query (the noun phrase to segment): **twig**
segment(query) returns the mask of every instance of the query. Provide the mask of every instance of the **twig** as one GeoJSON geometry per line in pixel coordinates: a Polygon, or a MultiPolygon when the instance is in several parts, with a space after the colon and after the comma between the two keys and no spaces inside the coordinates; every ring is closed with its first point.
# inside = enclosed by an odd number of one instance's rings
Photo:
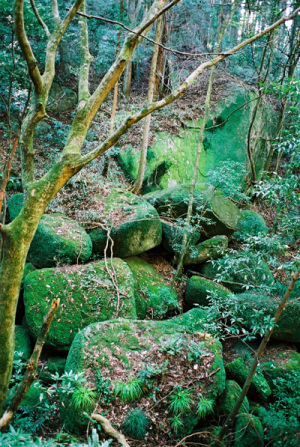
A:
{"type": "Polygon", "coordinates": [[[34,0],[30,0],[31,5],[35,15],[39,23],[42,27],[44,30],[47,37],[51,36],[49,30],[47,26],[42,19],[35,4],[35,2],[34,0]]]}
{"type": "MultiPolygon", "coordinates": [[[[141,37],[166,51],[185,56],[196,57],[206,56],[211,55],[215,55],[224,54],[222,53],[195,53],[183,52],[166,46],[150,38],[143,34],[140,34],[141,37]]],[[[114,20],[109,19],[102,16],[91,15],[85,14],[81,12],[77,12],[77,16],[78,15],[85,17],[89,19],[94,19],[101,20],[105,22],[120,26],[121,27],[127,31],[134,34],[138,34],[138,33],[125,25],[122,22],[114,20]]],[[[66,8],[67,11],[70,8],[66,8]]]]}
{"type": "Polygon", "coordinates": [[[114,437],[122,446],[126,447],[130,447],[125,438],[123,434],[118,431],[114,428],[113,427],[108,419],[103,416],[98,414],[92,413],[90,417],[96,420],[96,421],[100,423],[104,431],[110,436],[114,437]]]}
{"type": "Polygon", "coordinates": [[[43,323],[37,338],[33,352],[26,366],[26,371],[24,377],[22,381],[19,385],[8,407],[3,415],[0,420],[0,432],[4,431],[8,425],[13,416],[17,410],[22,400],[26,394],[31,385],[36,378],[36,374],[37,370],[38,362],[43,346],[51,324],[58,308],[59,307],[60,299],[54,299],[51,304],[49,311],[43,319],[43,323]]]}

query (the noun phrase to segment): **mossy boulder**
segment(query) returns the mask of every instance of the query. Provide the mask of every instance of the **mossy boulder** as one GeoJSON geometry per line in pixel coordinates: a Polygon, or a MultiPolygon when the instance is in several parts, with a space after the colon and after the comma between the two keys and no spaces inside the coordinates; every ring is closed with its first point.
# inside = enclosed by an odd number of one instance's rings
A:
{"type": "Polygon", "coordinates": [[[15,219],[17,217],[23,206],[24,200],[24,194],[22,193],[18,193],[13,195],[8,199],[7,204],[8,212],[10,220],[11,221],[15,219]]]}
{"type": "Polygon", "coordinates": [[[262,372],[264,376],[272,389],[273,384],[273,380],[280,378],[284,378],[288,379],[288,376],[298,374],[296,375],[300,376],[300,354],[292,349],[288,346],[282,344],[278,345],[272,346],[265,351],[261,361],[261,366],[262,372]]]}
{"type": "MultiPolygon", "coordinates": [[[[216,408],[216,412],[219,417],[226,417],[230,414],[237,402],[241,394],[242,389],[238,383],[233,380],[226,380],[224,392],[219,399],[216,408]]],[[[246,396],[240,408],[239,413],[242,412],[249,413],[249,402],[246,396]]]]}
{"type": "Polygon", "coordinates": [[[39,268],[52,267],[61,264],[75,264],[87,262],[92,253],[92,243],[90,237],[82,227],[76,222],[62,215],[56,214],[51,215],[44,215],[41,219],[36,232],[29,249],[27,260],[39,268]]]}
{"type": "Polygon", "coordinates": [[[233,297],[233,294],[228,289],[221,285],[208,279],[198,276],[192,276],[187,283],[185,295],[185,302],[192,305],[195,304],[203,306],[209,305],[208,297],[219,297],[225,299],[228,297],[233,297]]]}
{"type": "MultiPolygon", "coordinates": [[[[167,252],[170,253],[177,254],[181,251],[184,234],[184,229],[182,226],[172,223],[173,222],[162,221],[162,245],[167,252]]],[[[189,235],[189,242],[192,247],[197,243],[201,236],[199,232],[195,232],[189,235]]]]}
{"type": "MultiPolygon", "coordinates": [[[[240,164],[241,175],[237,177],[237,181],[243,181],[243,170],[249,168],[248,163],[247,149],[248,131],[256,104],[253,100],[257,95],[255,91],[237,83],[224,83],[223,99],[215,104],[211,109],[210,118],[206,127],[198,171],[199,182],[207,182],[210,171],[221,167],[224,162],[232,161],[240,164]]],[[[179,130],[178,135],[171,134],[167,132],[157,132],[155,143],[148,149],[147,162],[143,187],[144,192],[153,191],[159,189],[164,189],[182,184],[189,185],[192,179],[196,158],[200,127],[202,119],[199,112],[199,118],[187,123],[194,127],[179,130]]],[[[254,161],[258,178],[265,167],[271,147],[271,141],[276,133],[276,116],[268,102],[262,102],[259,108],[257,118],[254,125],[254,133],[256,142],[254,152],[254,161]]],[[[125,174],[132,180],[136,179],[137,175],[140,156],[140,150],[129,144],[120,151],[118,160],[125,174]]]]}
{"type": "MultiPolygon", "coordinates": [[[[248,376],[250,368],[242,358],[238,356],[238,358],[231,362],[226,365],[226,377],[229,379],[234,380],[241,386],[243,386],[248,376]]],[[[266,380],[262,374],[256,373],[253,378],[250,387],[249,391],[249,395],[255,399],[263,400],[267,400],[271,394],[271,390],[266,380]]]]}
{"type": "Polygon", "coordinates": [[[29,335],[27,330],[21,326],[17,325],[15,327],[15,353],[19,353],[19,359],[20,358],[25,361],[27,361],[31,355],[32,349],[29,335]],[[20,354],[21,352],[22,354],[21,356],[20,354]]]}
{"type": "Polygon", "coordinates": [[[208,262],[200,267],[200,272],[205,276],[212,279],[217,279],[220,272],[227,271],[222,277],[222,283],[233,292],[238,294],[243,292],[249,288],[264,285],[271,285],[274,281],[272,273],[270,269],[264,260],[260,256],[249,253],[242,253],[242,252],[236,255],[228,255],[224,258],[216,261],[212,263],[208,262]]]}
{"type": "Polygon", "coordinates": [[[21,285],[21,291],[24,287],[24,280],[27,275],[28,274],[36,270],[36,268],[33,264],[29,263],[26,263],[24,268],[22,280],[21,285]]]}
{"type": "MultiPolygon", "coordinates": [[[[225,374],[222,357],[222,348],[219,341],[198,332],[194,333],[192,326],[176,324],[176,319],[164,321],[133,321],[122,319],[92,324],[80,332],[74,340],[68,355],[66,367],[66,372],[84,372],[92,387],[95,380],[96,370],[100,371],[102,378],[110,380],[111,384],[112,398],[111,402],[105,406],[108,419],[119,428],[124,417],[124,413],[137,406],[141,409],[146,411],[156,386],[160,387],[160,398],[177,391],[176,384],[182,388],[186,382],[190,390],[191,402],[185,416],[193,418],[192,430],[199,419],[195,411],[198,395],[197,388],[201,383],[201,393],[209,398],[214,400],[223,392],[225,384],[225,374]],[[126,400],[124,395],[117,391],[120,387],[120,383],[131,384],[133,380],[140,384],[141,389],[133,399],[126,400]],[[169,377],[174,375],[175,384],[169,377]],[[202,360],[198,361],[197,352],[202,360]],[[164,378],[167,371],[168,379],[164,378]],[[211,376],[206,380],[206,375],[211,376]]],[[[80,432],[84,427],[79,424],[81,414],[71,413],[66,410],[62,414],[65,427],[72,432],[80,432]]],[[[164,415],[173,416],[168,399],[162,399],[156,409],[158,421],[164,415]]],[[[165,436],[167,431],[165,427],[155,429],[155,436],[165,436]]],[[[170,421],[165,419],[169,426],[170,421]]]]}
{"type": "Polygon", "coordinates": [[[70,89],[57,83],[53,83],[50,92],[49,99],[49,103],[46,108],[52,112],[63,112],[74,108],[78,101],[77,93],[70,89]]]}
{"type": "Polygon", "coordinates": [[[184,265],[200,264],[209,260],[214,260],[220,258],[228,247],[228,240],[227,236],[216,236],[202,242],[194,246],[190,246],[188,251],[184,259],[184,265]]]}
{"type": "MultiPolygon", "coordinates": [[[[219,235],[231,236],[236,228],[240,215],[239,209],[224,195],[222,191],[217,190],[208,184],[198,184],[194,193],[193,209],[192,213],[193,217],[193,225],[200,226],[203,237],[207,238],[219,235]],[[205,221],[202,220],[205,216],[205,221]]],[[[181,219],[185,218],[187,213],[190,193],[190,187],[183,185],[172,187],[164,190],[151,193],[144,196],[157,210],[160,216],[176,219],[181,219]]]]}
{"type": "Polygon", "coordinates": [[[176,291],[171,289],[170,285],[158,271],[153,266],[143,259],[136,256],[132,257],[126,258],[126,262],[129,266],[133,274],[134,280],[134,288],[136,307],[137,317],[140,319],[161,319],[169,313],[173,312],[179,308],[176,291]]]}
{"type": "Polygon", "coordinates": [[[245,235],[252,235],[254,236],[260,234],[266,235],[268,231],[268,228],[264,219],[259,213],[249,210],[241,210],[241,215],[237,225],[236,231],[237,231],[245,235]]]}
{"type": "MultiPolygon", "coordinates": [[[[113,242],[113,255],[119,257],[127,257],[136,255],[142,253],[155,247],[161,243],[162,235],[162,229],[160,220],[157,211],[145,200],[127,191],[115,188],[111,190],[110,194],[104,198],[99,196],[99,203],[101,203],[101,212],[99,212],[99,218],[104,224],[90,233],[93,244],[93,251],[98,254],[103,255],[107,240],[108,228],[113,242]]],[[[110,252],[111,244],[107,244],[110,252]]]]}
{"type": "MultiPolygon", "coordinates": [[[[254,324],[253,315],[256,314],[256,325],[263,325],[265,317],[274,317],[279,306],[281,298],[257,293],[248,293],[246,292],[235,296],[243,309],[240,315],[243,319],[244,324],[247,329],[251,329],[254,324]]],[[[300,301],[292,302],[294,299],[290,299],[291,303],[288,302],[277,323],[271,337],[275,340],[298,343],[300,342],[300,327],[299,323],[300,319],[300,301]]]]}
{"type": "MultiPolygon", "coordinates": [[[[31,333],[36,338],[42,325],[43,317],[47,313],[53,298],[60,298],[60,306],[52,323],[46,339],[46,345],[54,347],[59,350],[68,350],[74,337],[79,330],[93,322],[98,321],[108,320],[117,316],[131,318],[136,318],[136,314],[134,294],[134,282],[132,272],[126,263],[116,257],[113,261],[114,273],[108,273],[104,261],[88,264],[84,266],[68,266],[61,268],[43,269],[35,271],[26,276],[24,287],[24,298],[26,319],[31,333]],[[117,291],[110,274],[114,274],[117,283],[119,298],[117,291]]],[[[111,269],[109,262],[107,267],[111,269]]]]}
{"type": "Polygon", "coordinates": [[[264,447],[264,431],[261,423],[258,417],[247,413],[240,413],[237,417],[235,427],[235,436],[234,447],[264,447]]]}

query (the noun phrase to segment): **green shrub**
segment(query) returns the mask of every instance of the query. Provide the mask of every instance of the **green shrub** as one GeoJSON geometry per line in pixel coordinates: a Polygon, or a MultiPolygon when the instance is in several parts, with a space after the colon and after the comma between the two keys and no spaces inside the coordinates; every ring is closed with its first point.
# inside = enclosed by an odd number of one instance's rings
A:
{"type": "Polygon", "coordinates": [[[143,440],[145,438],[147,430],[150,424],[150,420],[142,410],[138,408],[135,408],[128,413],[122,425],[122,428],[125,434],[135,439],[143,440]]]}

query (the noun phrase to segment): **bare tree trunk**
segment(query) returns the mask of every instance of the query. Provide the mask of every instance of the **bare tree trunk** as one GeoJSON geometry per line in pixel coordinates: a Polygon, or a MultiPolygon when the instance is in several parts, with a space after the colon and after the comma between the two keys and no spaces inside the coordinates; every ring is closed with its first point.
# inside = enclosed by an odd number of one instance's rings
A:
{"type": "MultiPolygon", "coordinates": [[[[135,194],[139,194],[141,190],[145,173],[147,154],[149,139],[149,134],[151,122],[151,114],[149,114],[145,120],[144,126],[140,160],[137,178],[134,186],[133,191],[135,194]]],[[[149,83],[147,99],[147,103],[149,104],[153,102],[155,92],[156,84],[156,73],[158,57],[159,53],[159,49],[158,45],[155,45],[153,51],[151,66],[150,71],[149,83]]],[[[157,22],[156,28],[155,39],[156,42],[160,42],[161,40],[163,24],[163,19],[164,18],[160,17],[157,22]]],[[[160,6],[163,7],[166,0],[161,0],[160,6]]]]}

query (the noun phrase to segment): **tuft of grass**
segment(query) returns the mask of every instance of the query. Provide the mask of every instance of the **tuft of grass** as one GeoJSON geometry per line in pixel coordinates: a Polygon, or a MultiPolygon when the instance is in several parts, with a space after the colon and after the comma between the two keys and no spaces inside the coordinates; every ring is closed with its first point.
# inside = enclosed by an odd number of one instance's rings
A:
{"type": "Polygon", "coordinates": [[[174,416],[174,417],[169,419],[169,420],[171,424],[171,428],[173,432],[177,435],[184,427],[184,424],[180,416],[174,416]]]}
{"type": "Polygon", "coordinates": [[[97,395],[95,391],[93,389],[87,388],[81,385],[73,392],[71,403],[74,408],[82,412],[90,413],[93,409],[94,408],[97,395]]]}
{"type": "Polygon", "coordinates": [[[142,389],[143,383],[142,379],[135,378],[131,379],[125,383],[121,381],[117,382],[114,389],[116,396],[119,396],[123,403],[132,402],[133,402],[139,398],[140,398],[143,393],[142,389]]]}
{"type": "Polygon", "coordinates": [[[184,414],[190,410],[192,403],[192,394],[193,390],[191,388],[185,389],[181,389],[183,388],[178,386],[174,388],[174,392],[173,393],[170,397],[170,402],[169,407],[172,412],[177,415],[179,415],[184,414]]]}
{"type": "Polygon", "coordinates": [[[145,439],[146,434],[148,428],[150,424],[150,419],[140,408],[135,408],[128,413],[122,425],[122,428],[125,434],[132,438],[141,440],[145,439]]]}
{"type": "Polygon", "coordinates": [[[214,399],[210,399],[204,396],[203,396],[201,397],[200,397],[197,408],[197,410],[199,417],[203,419],[209,415],[213,412],[214,403],[214,399]]]}

